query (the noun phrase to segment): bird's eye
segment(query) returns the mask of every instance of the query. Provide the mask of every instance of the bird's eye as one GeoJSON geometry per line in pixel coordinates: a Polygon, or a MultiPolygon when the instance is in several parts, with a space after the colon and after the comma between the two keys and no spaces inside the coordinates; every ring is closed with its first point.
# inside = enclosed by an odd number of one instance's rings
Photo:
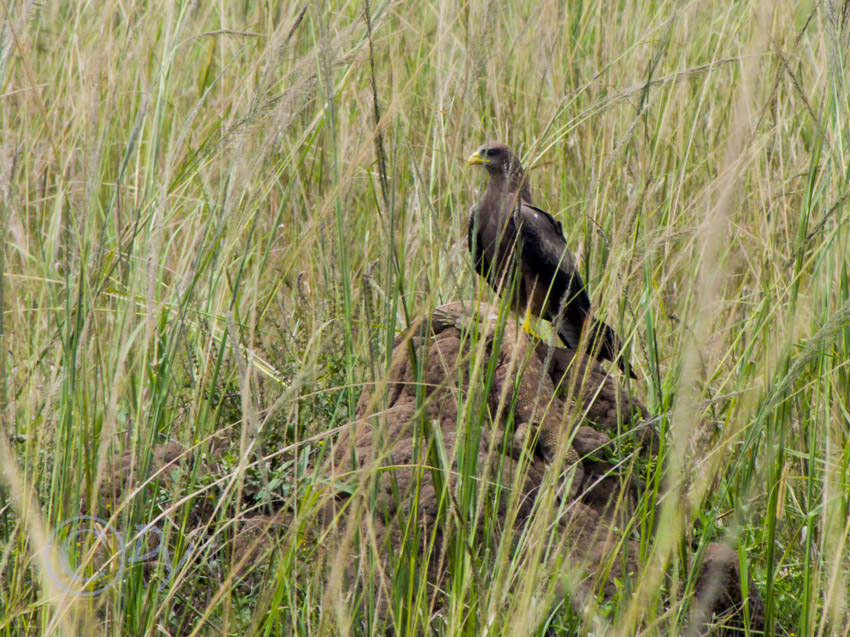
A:
{"type": "Polygon", "coordinates": [[[490,150],[492,149],[486,148],[481,151],[481,155],[485,156],[489,156],[493,154],[493,151],[490,150]]]}

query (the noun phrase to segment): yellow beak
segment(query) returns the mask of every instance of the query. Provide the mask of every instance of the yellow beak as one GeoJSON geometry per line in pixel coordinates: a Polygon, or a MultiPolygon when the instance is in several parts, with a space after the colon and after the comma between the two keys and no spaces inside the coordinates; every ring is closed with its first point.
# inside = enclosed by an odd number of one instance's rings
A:
{"type": "Polygon", "coordinates": [[[476,151],[471,154],[467,160],[467,165],[475,165],[484,164],[489,161],[481,157],[477,151],[476,151]]]}

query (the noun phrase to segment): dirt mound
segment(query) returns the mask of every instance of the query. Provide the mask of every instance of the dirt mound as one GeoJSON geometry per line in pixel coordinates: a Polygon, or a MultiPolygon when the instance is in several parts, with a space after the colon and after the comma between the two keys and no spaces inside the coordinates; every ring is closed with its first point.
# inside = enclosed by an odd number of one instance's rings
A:
{"type": "MultiPolygon", "coordinates": [[[[607,434],[621,426],[638,428],[647,453],[656,447],[653,430],[641,425],[647,414],[642,405],[628,395],[601,366],[562,348],[552,348],[531,339],[510,317],[500,326],[497,309],[484,304],[474,309],[458,302],[438,307],[414,337],[396,339],[384,399],[376,392],[363,392],[358,407],[358,423],[340,436],[328,471],[333,475],[362,469],[376,462],[406,468],[393,471],[394,490],[406,491],[412,484],[417,443],[423,437],[438,435],[446,458],[456,458],[457,437],[477,428],[471,435],[479,436],[477,466],[481,471],[497,456],[505,456],[506,484],[525,457],[524,491],[528,497],[540,486],[542,475],[552,463],[561,467],[562,496],[572,500],[585,486],[585,464],[581,457],[600,453],[612,442],[607,434]],[[469,414],[483,396],[486,407],[480,414],[469,414]]],[[[437,507],[433,494],[419,499],[420,510],[428,511],[437,507]]],[[[607,501],[604,484],[591,487],[599,501],[607,501]]]]}
{"type": "MultiPolygon", "coordinates": [[[[368,549],[351,537],[372,537],[373,546],[386,548],[386,569],[403,552],[410,535],[409,520],[417,520],[420,556],[433,586],[443,588],[447,575],[446,538],[440,516],[464,517],[469,501],[462,502],[465,480],[476,487],[502,531],[512,530],[516,538],[531,521],[540,494],[554,494],[564,513],[557,523],[574,548],[571,554],[585,566],[586,578],[568,593],[577,608],[596,590],[608,597],[617,592],[616,578],[638,576],[638,544],[621,536],[637,500],[636,471],[618,472],[613,465],[615,439],[619,454],[650,461],[658,450],[658,439],[643,406],[595,361],[568,349],[552,347],[529,337],[511,317],[499,322],[497,308],[485,305],[474,307],[459,302],[439,307],[409,335],[397,338],[386,385],[364,393],[358,406],[358,422],[339,437],[325,471],[330,483],[346,485],[324,512],[324,522],[336,528],[338,541],[349,542],[352,558],[368,549]],[[352,505],[350,495],[358,491],[371,494],[352,505]]],[[[702,625],[738,605],[742,596],[732,577],[723,577],[721,587],[702,587],[697,621],[702,625]]],[[[484,544],[484,523],[473,544],[484,544]]],[[[354,559],[346,567],[349,578],[353,575],[354,559]]],[[[460,524],[474,524],[474,514],[460,524]]],[[[715,565],[724,574],[730,569],[715,565]]]]}

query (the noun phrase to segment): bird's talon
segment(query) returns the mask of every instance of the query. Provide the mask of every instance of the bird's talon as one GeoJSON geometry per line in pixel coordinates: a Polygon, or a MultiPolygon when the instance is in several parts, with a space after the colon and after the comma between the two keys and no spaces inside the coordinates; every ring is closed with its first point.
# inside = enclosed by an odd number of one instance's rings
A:
{"type": "Polygon", "coordinates": [[[541,340],[543,339],[533,330],[531,325],[530,316],[530,310],[527,310],[525,314],[524,320],[522,324],[522,329],[528,334],[534,338],[541,340]]]}

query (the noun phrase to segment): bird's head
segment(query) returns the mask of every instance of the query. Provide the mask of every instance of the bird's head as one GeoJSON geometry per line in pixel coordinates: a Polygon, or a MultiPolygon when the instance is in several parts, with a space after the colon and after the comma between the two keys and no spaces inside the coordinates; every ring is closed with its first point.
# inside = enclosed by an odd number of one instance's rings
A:
{"type": "Polygon", "coordinates": [[[522,167],[519,159],[507,145],[500,143],[492,142],[481,145],[467,160],[467,164],[472,165],[483,165],[491,175],[517,175],[522,174],[522,167]]]}
{"type": "Polygon", "coordinates": [[[488,189],[497,191],[519,193],[523,201],[531,204],[531,197],[528,182],[519,159],[515,153],[506,145],[501,143],[491,142],[480,146],[467,160],[468,165],[483,165],[487,170],[491,178],[488,189]]]}

